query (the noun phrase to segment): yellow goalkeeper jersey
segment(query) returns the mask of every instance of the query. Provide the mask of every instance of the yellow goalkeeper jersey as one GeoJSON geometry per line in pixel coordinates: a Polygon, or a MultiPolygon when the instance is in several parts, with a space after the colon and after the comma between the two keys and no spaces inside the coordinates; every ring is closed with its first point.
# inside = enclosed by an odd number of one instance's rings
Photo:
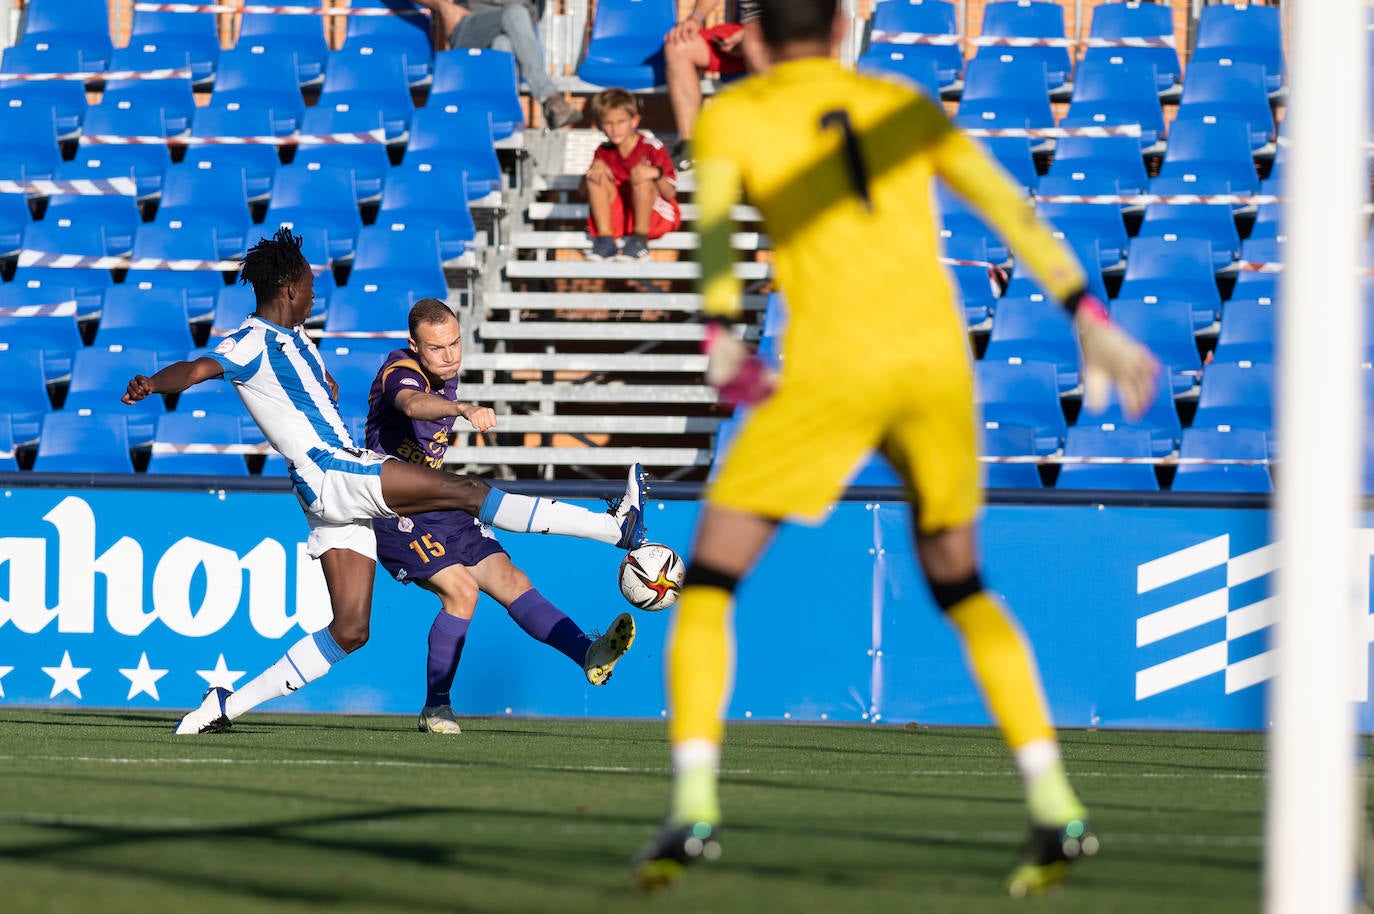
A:
{"type": "Polygon", "coordinates": [[[940,108],[915,90],[895,82],[854,74],[830,59],[809,58],[779,63],[767,74],[746,79],[721,93],[703,112],[695,131],[703,295],[707,314],[731,316],[738,312],[740,288],[731,271],[729,210],[741,194],[761,212],[776,253],[776,276],[787,302],[784,378],[810,372],[833,374],[836,368],[883,370],[913,358],[967,360],[964,324],[940,258],[939,221],[933,196],[933,178],[940,177],[994,227],[1050,294],[1060,299],[1084,286],[1084,275],[1073,254],[1035,218],[1031,203],[982,147],[955,130],[940,108]]]}

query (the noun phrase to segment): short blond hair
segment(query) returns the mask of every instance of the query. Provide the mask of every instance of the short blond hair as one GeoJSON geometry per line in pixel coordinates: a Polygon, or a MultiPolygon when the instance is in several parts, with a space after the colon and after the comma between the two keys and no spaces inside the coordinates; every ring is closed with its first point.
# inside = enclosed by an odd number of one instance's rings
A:
{"type": "Polygon", "coordinates": [[[611,87],[598,92],[591,100],[591,108],[594,121],[599,125],[606,113],[615,110],[623,110],[628,111],[631,117],[639,116],[640,112],[638,101],[636,96],[625,89],[617,87],[611,87]]]}

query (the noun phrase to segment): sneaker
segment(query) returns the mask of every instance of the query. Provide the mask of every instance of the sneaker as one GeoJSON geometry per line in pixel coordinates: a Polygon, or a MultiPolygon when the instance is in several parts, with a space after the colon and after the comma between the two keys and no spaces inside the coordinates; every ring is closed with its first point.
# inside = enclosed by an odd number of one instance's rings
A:
{"type": "Polygon", "coordinates": [[[558,129],[571,126],[580,122],[583,117],[582,112],[564,97],[559,95],[553,95],[543,103],[543,112],[546,129],[558,129]]]}
{"type": "Polygon", "coordinates": [[[1042,893],[1068,879],[1070,864],[1077,858],[1096,855],[1100,847],[1100,842],[1085,820],[1074,820],[1063,826],[1053,827],[1033,826],[1021,852],[1021,860],[1008,879],[1006,888],[1013,897],[1021,898],[1042,893]]]}
{"type": "Polygon", "coordinates": [[[584,657],[583,666],[587,681],[595,686],[601,686],[608,682],[617,663],[628,651],[634,642],[635,634],[635,624],[629,613],[622,613],[615,619],[606,633],[597,637],[588,648],[584,657]]]}
{"type": "Polygon", "coordinates": [[[586,259],[592,261],[603,261],[617,259],[619,251],[615,238],[608,236],[594,236],[592,240],[592,245],[590,249],[585,255],[586,259]]]}
{"type": "Polygon", "coordinates": [[[233,726],[225,708],[225,702],[232,692],[222,687],[211,687],[205,694],[200,706],[183,717],[175,730],[175,734],[182,735],[217,733],[229,730],[233,726]]]}
{"type": "Polygon", "coordinates": [[[612,508],[610,512],[620,525],[621,533],[617,546],[627,550],[639,547],[648,540],[643,515],[643,500],[647,490],[645,483],[645,474],[641,464],[635,463],[630,467],[624,496],[612,508]]]}
{"type": "Polygon", "coordinates": [[[678,879],[687,865],[702,861],[713,861],[720,858],[719,827],[708,821],[697,821],[683,825],[663,824],[656,835],[643,846],[631,862],[634,880],[641,889],[650,891],[666,887],[678,879]]]}
{"type": "Polygon", "coordinates": [[[640,262],[649,260],[650,253],[647,242],[643,237],[636,235],[631,235],[626,237],[615,260],[623,262],[640,262]]]}
{"type": "Polygon", "coordinates": [[[450,735],[456,735],[462,732],[450,704],[435,706],[425,706],[419,714],[418,723],[418,728],[420,732],[450,735]]]}
{"type": "Polygon", "coordinates": [[[677,173],[681,174],[692,170],[695,164],[689,141],[679,140],[670,151],[670,156],[677,173]]]}

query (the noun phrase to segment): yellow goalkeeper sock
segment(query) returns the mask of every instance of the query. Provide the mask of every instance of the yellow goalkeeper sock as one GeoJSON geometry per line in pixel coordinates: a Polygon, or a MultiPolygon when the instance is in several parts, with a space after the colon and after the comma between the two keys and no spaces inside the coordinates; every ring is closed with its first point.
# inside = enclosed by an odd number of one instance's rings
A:
{"type": "Polygon", "coordinates": [[[670,739],[674,749],[675,772],[672,818],[677,821],[705,820],[714,822],[720,820],[716,789],[719,746],[723,739],[723,713],[734,661],[733,639],[728,617],[733,600],[729,592],[715,587],[689,586],[682,593],[668,647],[668,681],[670,693],[670,739]]]}
{"type": "Polygon", "coordinates": [[[984,590],[957,602],[946,614],[962,635],[969,664],[984,693],[985,699],[1006,740],[1013,752],[1037,741],[1055,741],[1055,735],[1047,714],[1039,677],[1032,655],[1018,627],[1000,603],[984,590]]]}

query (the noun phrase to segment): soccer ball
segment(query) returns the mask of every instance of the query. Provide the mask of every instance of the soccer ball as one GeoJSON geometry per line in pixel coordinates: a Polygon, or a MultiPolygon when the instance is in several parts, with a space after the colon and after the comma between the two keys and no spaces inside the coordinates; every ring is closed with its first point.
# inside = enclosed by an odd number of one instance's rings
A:
{"type": "Polygon", "coordinates": [[[637,608],[646,611],[660,611],[673,605],[678,599],[685,570],[682,560],[669,546],[649,542],[628,552],[620,564],[619,581],[621,591],[626,600],[637,608]]]}

